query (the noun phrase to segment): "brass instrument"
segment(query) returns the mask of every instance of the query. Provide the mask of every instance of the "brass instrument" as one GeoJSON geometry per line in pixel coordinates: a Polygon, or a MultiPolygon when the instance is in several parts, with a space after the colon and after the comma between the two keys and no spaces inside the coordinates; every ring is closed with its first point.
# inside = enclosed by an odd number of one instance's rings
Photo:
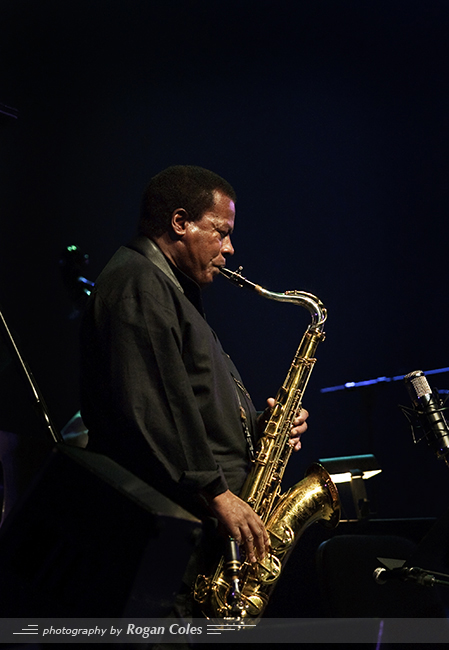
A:
{"type": "Polygon", "coordinates": [[[327,316],[325,307],[318,298],[308,293],[297,291],[278,293],[271,292],[249,281],[241,275],[241,267],[235,272],[222,268],[221,273],[238,286],[249,288],[270,299],[298,304],[308,309],[312,317],[312,321],[302,338],[284,383],[277,393],[274,406],[259,443],[256,457],[239,496],[250,505],[263,521],[270,538],[270,552],[255,564],[243,560],[236,581],[235,560],[230,563],[222,558],[212,576],[198,575],[194,588],[194,596],[207,618],[222,618],[257,619],[261,617],[285,563],[296,542],[309,525],[319,520],[329,527],[336,527],[340,517],[340,504],[337,490],[328,473],[320,464],[314,464],[307,470],[305,478],[281,495],[281,481],[292,450],[289,441],[292,422],[301,408],[303,395],[316,360],[314,356],[318,343],[324,340],[323,326],[327,316]]]}

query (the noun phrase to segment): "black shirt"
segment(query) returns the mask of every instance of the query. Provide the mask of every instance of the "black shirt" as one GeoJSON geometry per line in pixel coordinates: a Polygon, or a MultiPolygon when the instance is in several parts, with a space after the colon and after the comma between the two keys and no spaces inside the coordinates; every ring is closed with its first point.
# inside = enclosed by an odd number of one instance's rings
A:
{"type": "Polygon", "coordinates": [[[212,497],[228,489],[238,494],[248,471],[249,458],[248,443],[242,428],[241,405],[245,408],[252,437],[255,433],[255,410],[247,393],[241,386],[241,377],[204,317],[199,286],[179,270],[171,266],[156,245],[145,237],[139,237],[116,253],[99,276],[84,316],[81,334],[81,392],[82,416],[89,430],[89,449],[108,455],[181,504],[194,510],[198,494],[202,489],[212,497]]]}

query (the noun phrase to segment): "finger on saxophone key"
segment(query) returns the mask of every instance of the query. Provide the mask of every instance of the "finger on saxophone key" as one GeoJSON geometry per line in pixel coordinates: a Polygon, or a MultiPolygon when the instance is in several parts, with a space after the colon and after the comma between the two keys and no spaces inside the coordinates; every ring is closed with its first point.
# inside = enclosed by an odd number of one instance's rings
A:
{"type": "Polygon", "coordinates": [[[305,409],[301,409],[294,419],[292,425],[290,436],[290,444],[293,448],[294,451],[298,451],[301,447],[301,437],[303,433],[305,433],[308,427],[307,421],[306,421],[309,416],[309,412],[305,409]]]}

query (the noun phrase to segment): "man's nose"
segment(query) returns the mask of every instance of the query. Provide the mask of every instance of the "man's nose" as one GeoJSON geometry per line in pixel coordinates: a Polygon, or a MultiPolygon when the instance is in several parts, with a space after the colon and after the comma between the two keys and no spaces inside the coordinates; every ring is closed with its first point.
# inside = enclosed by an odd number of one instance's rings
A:
{"type": "Polygon", "coordinates": [[[233,255],[234,253],[234,248],[231,241],[230,235],[227,235],[225,239],[223,240],[222,251],[223,254],[233,255]]]}

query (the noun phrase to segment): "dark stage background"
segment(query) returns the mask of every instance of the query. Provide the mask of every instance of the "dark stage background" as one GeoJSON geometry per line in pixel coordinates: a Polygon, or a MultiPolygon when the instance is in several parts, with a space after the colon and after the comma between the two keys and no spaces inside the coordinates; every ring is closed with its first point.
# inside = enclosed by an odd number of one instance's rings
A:
{"type": "MultiPolygon", "coordinates": [[[[78,322],[61,279],[57,261],[65,245],[78,244],[90,257],[89,276],[93,280],[116,248],[133,235],[141,192],[148,178],[170,164],[196,164],[216,170],[233,184],[238,195],[233,268],[242,263],[246,277],[275,291],[302,289],[318,295],[328,307],[327,339],[318,350],[318,362],[304,401],[311,413],[309,432],[288,470],[290,481],[318,457],[374,453],[384,471],[367,484],[380,517],[436,516],[445,510],[449,471],[423,444],[415,446],[398,404],[411,405],[402,382],[384,383],[368,388],[322,395],[321,387],[448,366],[447,245],[449,102],[449,4],[443,0],[340,0],[159,0],[64,0],[0,1],[0,102],[18,109],[18,117],[2,116],[0,127],[0,301],[9,324],[14,330],[59,428],[78,410],[78,322]]],[[[258,408],[281,384],[309,318],[305,310],[266,301],[231,286],[219,277],[205,296],[208,318],[239,368],[258,408]]],[[[449,387],[447,373],[429,378],[433,386],[449,387]]]]}

